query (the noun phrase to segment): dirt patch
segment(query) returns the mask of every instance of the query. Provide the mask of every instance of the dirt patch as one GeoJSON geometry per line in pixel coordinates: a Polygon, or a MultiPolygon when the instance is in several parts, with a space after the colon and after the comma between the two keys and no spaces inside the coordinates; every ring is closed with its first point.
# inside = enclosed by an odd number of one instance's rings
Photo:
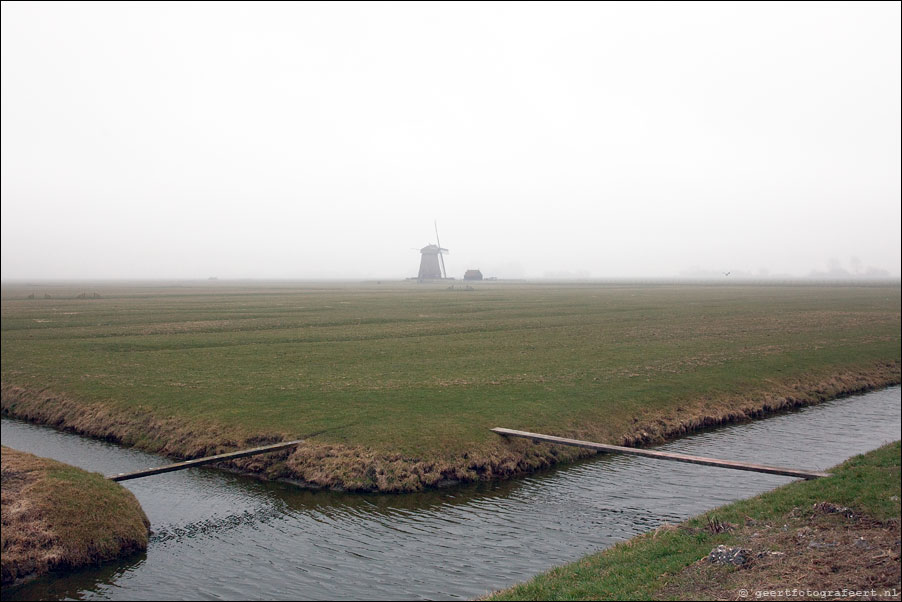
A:
{"type": "Polygon", "coordinates": [[[714,553],[690,566],[668,580],[668,584],[658,595],[659,599],[702,599],[725,600],[764,599],[791,600],[803,599],[838,600],[851,598],[865,600],[900,599],[900,520],[879,521],[824,501],[809,508],[797,508],[777,521],[761,522],[748,519],[746,524],[731,529],[734,540],[729,549],[742,551],[743,563],[718,562],[714,553]]]}

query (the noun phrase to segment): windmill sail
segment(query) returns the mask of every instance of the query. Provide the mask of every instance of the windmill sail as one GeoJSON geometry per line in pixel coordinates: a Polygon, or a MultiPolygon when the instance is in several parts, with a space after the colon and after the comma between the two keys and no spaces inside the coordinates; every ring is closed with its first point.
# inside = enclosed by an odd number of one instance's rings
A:
{"type": "Polygon", "coordinates": [[[447,278],[445,266],[442,252],[443,250],[440,243],[437,227],[437,219],[434,223],[436,236],[436,244],[438,248],[438,254],[441,264],[442,278],[447,278]]]}

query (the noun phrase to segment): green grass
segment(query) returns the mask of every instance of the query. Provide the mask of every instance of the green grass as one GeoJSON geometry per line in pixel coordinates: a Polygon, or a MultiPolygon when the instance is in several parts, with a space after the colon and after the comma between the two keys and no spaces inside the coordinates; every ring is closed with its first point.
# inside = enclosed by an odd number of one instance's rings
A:
{"type": "MultiPolygon", "coordinates": [[[[718,544],[733,545],[737,537],[730,533],[713,533],[705,527],[712,519],[740,525],[750,518],[759,521],[779,521],[795,508],[811,508],[813,504],[827,500],[881,521],[900,517],[900,443],[896,442],[864,455],[856,456],[833,470],[833,477],[809,481],[795,482],[759,496],[722,507],[688,521],[681,528],[646,534],[570,564],[556,568],[527,582],[491,596],[489,600],[649,600],[657,597],[673,575],[705,556],[718,544]]],[[[785,582],[797,587],[801,582],[787,578],[785,582]]],[[[693,600],[691,591],[683,593],[693,600]]]]}
{"type": "Polygon", "coordinates": [[[54,391],[81,402],[99,402],[126,412],[138,410],[192,424],[217,425],[241,437],[270,432],[293,436],[322,431],[315,439],[329,444],[354,445],[415,458],[450,458],[503,445],[487,429],[498,426],[559,434],[586,434],[612,441],[662,417],[750,403],[766,392],[798,394],[801,381],[812,390],[841,372],[875,379],[876,386],[900,380],[900,286],[836,286],[512,285],[486,283],[472,291],[449,290],[443,285],[394,284],[386,285],[216,285],[188,287],[118,286],[91,287],[102,299],[74,299],[85,287],[4,286],[2,297],[2,384],[54,391]]]}

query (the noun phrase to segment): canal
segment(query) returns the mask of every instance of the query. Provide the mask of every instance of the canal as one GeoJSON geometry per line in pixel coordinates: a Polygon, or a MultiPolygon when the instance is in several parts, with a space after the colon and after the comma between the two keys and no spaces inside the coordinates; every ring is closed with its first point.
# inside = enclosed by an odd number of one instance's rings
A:
{"type": "MultiPolygon", "coordinates": [[[[3,600],[32,599],[187,600],[332,599],[469,599],[526,579],[535,574],[666,523],[674,523],[717,506],[792,482],[790,478],[625,456],[602,456],[514,481],[470,485],[406,495],[353,494],[303,490],[287,484],[260,481],[214,469],[199,468],[122,483],[135,493],[153,526],[147,553],[117,563],[41,579],[3,594],[3,600]]],[[[900,390],[899,386],[816,405],[757,421],[698,433],[658,447],[664,450],[765,464],[822,470],[900,437],[900,390]]],[[[164,458],[13,420],[2,419],[2,444],[108,475],[168,463],[164,458]]]]}

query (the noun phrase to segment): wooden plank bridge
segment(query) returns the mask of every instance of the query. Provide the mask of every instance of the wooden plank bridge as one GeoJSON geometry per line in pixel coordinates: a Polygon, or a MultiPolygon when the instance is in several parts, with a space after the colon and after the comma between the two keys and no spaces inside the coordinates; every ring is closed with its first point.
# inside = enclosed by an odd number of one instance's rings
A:
{"type": "Polygon", "coordinates": [[[107,476],[107,479],[114,481],[122,481],[145,477],[158,474],[176,471],[217,462],[255,455],[285,449],[303,442],[302,440],[297,440],[232,452],[171,464],[159,467],[107,476]]]}
{"type": "MultiPolygon", "coordinates": [[[[602,452],[618,453],[732,469],[772,474],[804,479],[814,479],[830,476],[829,473],[811,470],[777,467],[670,452],[597,443],[498,427],[490,429],[500,436],[526,438],[534,441],[587,448],[602,452]]],[[[107,476],[111,481],[123,481],[176,471],[213,463],[286,449],[302,443],[302,439],[254,448],[225,453],[148,469],[107,476]]]]}
{"type": "Polygon", "coordinates": [[[809,470],[767,466],[763,465],[669,452],[604,444],[565,438],[498,427],[490,430],[502,436],[526,438],[535,441],[593,449],[600,452],[609,452],[618,453],[718,467],[794,477],[804,479],[813,479],[831,476],[829,473],[809,470]]]}

